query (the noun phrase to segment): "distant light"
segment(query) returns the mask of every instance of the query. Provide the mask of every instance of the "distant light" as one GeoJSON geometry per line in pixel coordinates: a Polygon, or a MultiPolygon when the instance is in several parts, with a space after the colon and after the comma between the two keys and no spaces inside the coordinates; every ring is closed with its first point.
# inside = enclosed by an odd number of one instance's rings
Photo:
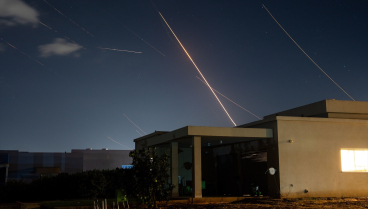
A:
{"type": "Polygon", "coordinates": [[[122,165],[122,168],[125,169],[129,169],[133,168],[133,165],[122,165]]]}
{"type": "Polygon", "coordinates": [[[108,148],[102,148],[102,150],[108,150],[108,148]]]}

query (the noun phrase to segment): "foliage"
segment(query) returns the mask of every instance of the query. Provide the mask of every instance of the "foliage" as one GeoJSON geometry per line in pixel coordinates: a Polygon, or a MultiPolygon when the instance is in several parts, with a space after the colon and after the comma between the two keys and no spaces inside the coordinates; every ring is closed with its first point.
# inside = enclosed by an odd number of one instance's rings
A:
{"type": "Polygon", "coordinates": [[[170,178],[169,171],[170,164],[169,161],[169,157],[166,152],[159,157],[156,151],[156,148],[150,148],[148,149],[134,150],[130,152],[129,156],[133,158],[132,166],[133,165],[132,171],[134,174],[134,190],[132,191],[137,197],[137,203],[142,203],[147,204],[151,207],[156,207],[156,201],[167,201],[170,199],[172,190],[173,190],[174,186],[173,184],[168,184],[169,176],[170,178]]]}
{"type": "Polygon", "coordinates": [[[100,197],[106,198],[107,197],[115,197],[115,189],[124,189],[128,191],[131,191],[132,184],[130,179],[133,179],[131,169],[117,169],[112,170],[96,170],[83,172],[79,172],[74,174],[67,174],[63,173],[55,176],[44,176],[27,184],[22,181],[8,181],[5,186],[0,187],[0,202],[31,201],[40,201],[62,199],[72,199],[85,198],[94,199],[100,197]]]}

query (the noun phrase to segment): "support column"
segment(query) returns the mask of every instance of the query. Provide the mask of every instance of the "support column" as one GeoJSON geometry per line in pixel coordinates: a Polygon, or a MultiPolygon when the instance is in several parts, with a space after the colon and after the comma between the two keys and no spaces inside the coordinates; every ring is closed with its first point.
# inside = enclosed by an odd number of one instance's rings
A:
{"type": "Polygon", "coordinates": [[[192,140],[193,148],[193,176],[193,197],[196,198],[202,198],[202,177],[201,154],[201,137],[199,136],[194,136],[192,140]]]}
{"type": "Polygon", "coordinates": [[[179,196],[179,190],[178,173],[178,142],[171,142],[171,170],[170,168],[171,176],[171,183],[175,186],[172,192],[172,197],[176,197],[179,196]]]}
{"type": "Polygon", "coordinates": [[[9,163],[6,167],[5,180],[5,184],[7,182],[8,176],[8,171],[9,163]]]}

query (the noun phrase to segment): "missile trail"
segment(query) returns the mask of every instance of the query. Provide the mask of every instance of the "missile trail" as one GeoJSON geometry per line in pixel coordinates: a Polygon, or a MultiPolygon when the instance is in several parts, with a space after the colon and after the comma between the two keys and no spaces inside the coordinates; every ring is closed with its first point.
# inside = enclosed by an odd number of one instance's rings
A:
{"type": "MultiPolygon", "coordinates": [[[[211,88],[216,92],[231,102],[244,110],[256,117],[261,120],[263,119],[261,118],[248,110],[238,104],[230,99],[224,95],[220,93],[220,92],[213,88],[209,86],[207,87],[211,88]]],[[[206,83],[197,76],[196,76],[200,81],[206,85],[207,85],[206,83]]]]}
{"type": "Polygon", "coordinates": [[[160,15],[172,33],[184,51],[187,55],[190,60],[201,76],[202,78],[208,86],[212,92],[213,94],[216,98],[223,109],[231,121],[234,125],[235,127],[236,125],[236,124],[231,117],[219,99],[213,90],[210,85],[207,81],[204,76],[196,65],[195,63],[180,41],[177,37],[174,32],[169,25],[160,12],[159,13],[160,15]]]}
{"type": "Polygon", "coordinates": [[[133,31],[127,27],[118,20],[109,14],[108,14],[109,16],[120,24],[125,28],[135,35],[137,37],[140,39],[152,48],[162,55],[165,56],[165,55],[153,46],[146,41],[133,31]]]}
{"type": "Polygon", "coordinates": [[[348,93],[333,80],[316,62],[302,49],[297,43],[287,32],[275,18],[266,7],[263,3],[262,5],[273,19],[285,33],[294,43],[312,62],[320,71],[324,74],[339,88],[349,97],[354,101],[355,101],[348,93]]]}
{"type": "Polygon", "coordinates": [[[125,117],[134,125],[146,135],[148,135],[140,128],[132,121],[124,114],[125,117]]]}
{"type": "Polygon", "coordinates": [[[143,52],[139,52],[126,50],[115,49],[107,48],[98,47],[96,48],[102,49],[116,51],[130,52],[133,53],[141,53],[143,52]]]}
{"type": "Polygon", "coordinates": [[[137,130],[136,131],[140,136],[144,136],[137,130]]]}
{"type": "Polygon", "coordinates": [[[52,72],[57,75],[61,77],[63,77],[53,71],[49,68],[48,68],[42,63],[35,59],[19,49],[14,46],[6,41],[0,37],[0,39],[13,48],[17,50],[34,61],[41,65],[47,69],[51,72],[52,72]]]}
{"type": "Polygon", "coordinates": [[[66,18],[74,24],[79,27],[83,30],[88,34],[92,36],[93,38],[93,35],[85,29],[69,18],[61,12],[58,10],[45,0],[42,0],[46,3],[56,11],[60,14],[66,18]]]}
{"type": "Polygon", "coordinates": [[[120,143],[116,141],[109,137],[106,138],[108,138],[115,142],[116,143],[130,149],[133,149],[120,143]]]}
{"type": "MultiPolygon", "coordinates": [[[[40,22],[39,23],[47,28],[48,28],[56,33],[61,34],[56,30],[55,30],[44,23],[40,22]]],[[[76,44],[78,44],[66,36],[64,36],[65,38],[74,43],[76,44]]]]}

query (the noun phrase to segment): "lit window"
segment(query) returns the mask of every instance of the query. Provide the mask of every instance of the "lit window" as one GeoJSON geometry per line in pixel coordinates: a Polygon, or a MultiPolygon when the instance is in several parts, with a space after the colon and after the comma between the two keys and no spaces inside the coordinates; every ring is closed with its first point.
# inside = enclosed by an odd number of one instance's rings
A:
{"type": "Polygon", "coordinates": [[[132,165],[122,165],[122,168],[125,169],[130,169],[134,166],[132,165]]]}
{"type": "Polygon", "coordinates": [[[368,172],[368,149],[364,150],[362,149],[342,149],[341,151],[341,155],[342,171],[345,172],[368,172]]]}

